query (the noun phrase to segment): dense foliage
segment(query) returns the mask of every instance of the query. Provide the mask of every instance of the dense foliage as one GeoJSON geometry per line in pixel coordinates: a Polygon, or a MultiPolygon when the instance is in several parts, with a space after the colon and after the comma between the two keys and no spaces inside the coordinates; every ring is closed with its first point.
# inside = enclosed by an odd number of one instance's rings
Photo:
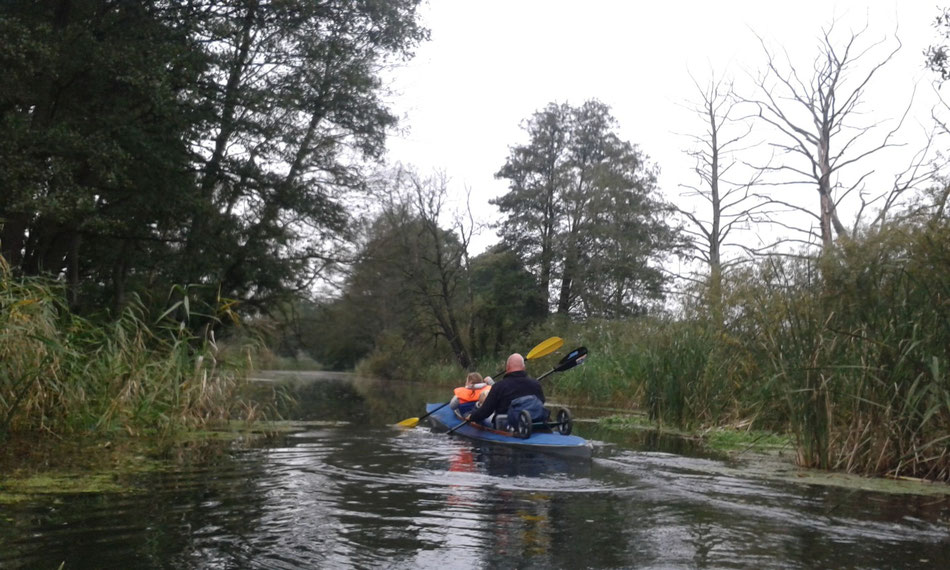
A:
{"type": "Polygon", "coordinates": [[[17,274],[66,276],[72,307],[112,306],[119,310],[130,292],[163,294],[174,284],[207,285],[207,294],[241,299],[252,307],[304,288],[336,261],[334,245],[347,232],[346,195],[365,186],[359,160],[381,156],[386,130],[396,122],[381,100],[380,68],[394,58],[406,57],[427,32],[416,21],[417,0],[328,0],[214,0],[123,2],[100,0],[14,0],[0,4],[0,66],[5,74],[0,93],[0,248],[17,274]]]}
{"type": "Polygon", "coordinates": [[[470,234],[462,224],[446,230],[441,222],[447,197],[444,179],[436,176],[426,178],[400,171],[385,183],[385,207],[369,228],[356,260],[343,285],[343,294],[312,312],[314,319],[304,327],[308,330],[294,349],[302,349],[328,365],[352,367],[362,359],[362,370],[381,377],[416,376],[425,366],[453,361],[463,370],[476,367],[477,363],[506,350],[545,317],[546,311],[535,280],[515,255],[499,246],[470,259],[467,245],[470,234]]]}

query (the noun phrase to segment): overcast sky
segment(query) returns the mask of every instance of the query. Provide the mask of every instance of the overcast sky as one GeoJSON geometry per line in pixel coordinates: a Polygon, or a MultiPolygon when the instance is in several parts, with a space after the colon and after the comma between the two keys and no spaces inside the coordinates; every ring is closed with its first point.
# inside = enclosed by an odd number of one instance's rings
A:
{"type": "MultiPolygon", "coordinates": [[[[683,106],[699,99],[691,75],[703,84],[711,74],[734,77],[737,82],[764,68],[764,56],[756,33],[773,49],[784,49],[804,67],[815,59],[820,31],[834,20],[836,31],[846,32],[868,26],[865,45],[883,39],[892,48],[895,31],[904,47],[868,90],[874,93],[865,109],[879,120],[897,120],[911,99],[916,84],[915,114],[904,127],[905,151],[916,144],[928,124],[934,99],[933,74],[924,69],[922,52],[935,41],[934,20],[938,13],[937,0],[869,1],[667,1],[431,0],[422,9],[423,20],[431,32],[431,41],[418,48],[416,58],[395,73],[392,86],[396,94],[392,104],[407,132],[389,139],[390,160],[413,165],[423,173],[438,169],[446,172],[456,193],[470,187],[474,212],[483,219],[496,219],[498,213],[487,201],[507,191],[506,181],[493,178],[507,158],[510,146],[527,142],[520,123],[550,102],[578,105],[593,97],[611,106],[621,137],[639,146],[661,168],[660,187],[670,200],[679,200],[682,184],[694,183],[693,162],[684,152],[690,145],[687,134],[702,134],[703,124],[683,106]]],[[[891,171],[904,168],[907,158],[898,151],[892,159],[891,171]]],[[[490,231],[475,243],[479,249],[497,241],[490,231]]]]}

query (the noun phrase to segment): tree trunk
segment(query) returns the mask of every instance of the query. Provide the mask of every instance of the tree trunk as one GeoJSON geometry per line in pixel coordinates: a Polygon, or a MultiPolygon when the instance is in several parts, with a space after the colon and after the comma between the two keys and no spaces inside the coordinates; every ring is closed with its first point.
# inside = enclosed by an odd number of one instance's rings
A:
{"type": "Polygon", "coordinates": [[[573,284],[577,266],[577,259],[576,246],[572,244],[568,247],[568,251],[564,261],[559,299],[557,309],[557,314],[567,315],[570,311],[573,292],[573,284]]]}
{"type": "Polygon", "coordinates": [[[129,266],[128,258],[130,253],[131,242],[123,239],[119,254],[113,265],[112,273],[113,295],[113,306],[116,316],[120,314],[126,302],[126,288],[129,266]]]}
{"type": "Polygon", "coordinates": [[[68,249],[66,257],[67,298],[70,308],[76,309],[78,305],[80,280],[79,275],[80,271],[79,256],[80,247],[82,240],[82,234],[77,231],[71,231],[65,239],[68,249]]]}
{"type": "Polygon", "coordinates": [[[720,247],[722,206],[721,201],[719,183],[719,150],[718,131],[714,106],[714,101],[710,98],[708,106],[711,138],[710,187],[712,206],[712,226],[709,236],[709,260],[710,270],[709,293],[709,306],[712,320],[715,327],[721,331],[723,324],[722,297],[722,272],[720,247]]]}
{"type": "Polygon", "coordinates": [[[27,240],[26,232],[28,224],[28,219],[25,215],[5,213],[7,218],[0,223],[0,255],[5,258],[11,268],[15,268],[19,267],[23,261],[23,249],[27,240]]]}

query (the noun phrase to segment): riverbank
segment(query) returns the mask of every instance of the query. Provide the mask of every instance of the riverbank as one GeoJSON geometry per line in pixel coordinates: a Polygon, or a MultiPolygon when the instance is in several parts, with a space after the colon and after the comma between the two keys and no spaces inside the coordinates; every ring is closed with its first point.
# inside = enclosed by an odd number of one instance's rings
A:
{"type": "Polygon", "coordinates": [[[237,326],[216,336],[214,326],[221,322],[209,315],[237,319],[227,304],[203,306],[191,288],[172,288],[166,306],[151,306],[135,296],[116,314],[81,315],[72,311],[61,283],[51,279],[12,276],[0,260],[0,438],[39,431],[69,440],[93,432],[100,434],[166,432],[197,428],[231,418],[261,418],[267,407],[245,397],[246,373],[253,365],[255,342],[237,326]],[[227,334],[228,342],[218,341],[227,334]]]}

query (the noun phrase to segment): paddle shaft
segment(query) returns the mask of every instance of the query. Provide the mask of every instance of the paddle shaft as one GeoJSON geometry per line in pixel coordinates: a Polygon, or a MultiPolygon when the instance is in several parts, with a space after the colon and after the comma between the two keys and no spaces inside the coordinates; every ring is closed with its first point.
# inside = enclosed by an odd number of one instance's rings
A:
{"type": "Polygon", "coordinates": [[[449,402],[446,402],[440,405],[431,411],[427,413],[420,417],[418,421],[420,421],[426,418],[432,414],[433,413],[443,408],[451,403],[451,399],[449,402]]]}

